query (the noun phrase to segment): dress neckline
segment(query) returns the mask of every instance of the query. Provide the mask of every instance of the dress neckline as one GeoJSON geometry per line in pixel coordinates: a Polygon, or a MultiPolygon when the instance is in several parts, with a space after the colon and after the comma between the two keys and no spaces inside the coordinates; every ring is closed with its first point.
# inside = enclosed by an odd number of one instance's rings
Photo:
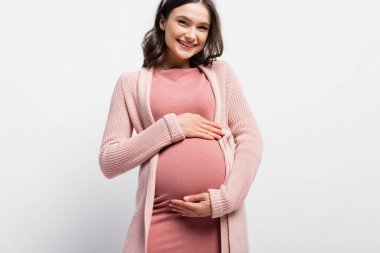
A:
{"type": "Polygon", "coordinates": [[[175,68],[159,70],[153,70],[153,74],[160,74],[177,73],[184,73],[196,71],[199,71],[199,68],[197,67],[193,67],[189,68],[175,68]]]}

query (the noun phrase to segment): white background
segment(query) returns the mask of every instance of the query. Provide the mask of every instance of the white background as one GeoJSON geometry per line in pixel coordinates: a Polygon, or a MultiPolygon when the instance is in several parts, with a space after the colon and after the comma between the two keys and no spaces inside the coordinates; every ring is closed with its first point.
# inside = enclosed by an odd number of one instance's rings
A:
{"type": "MultiPolygon", "coordinates": [[[[263,134],[265,146],[263,160],[246,201],[251,253],[380,252],[379,158],[379,99],[380,63],[379,2],[375,0],[263,1],[220,1],[216,4],[221,17],[225,49],[222,59],[228,60],[238,76],[263,134]]],[[[152,26],[158,1],[29,1],[14,0],[0,3],[0,108],[1,118],[0,201],[0,252],[19,253],[23,252],[44,253],[102,253],[121,252],[128,226],[133,214],[138,168],[110,180],[102,175],[97,160],[111,96],[117,77],[124,71],[131,71],[140,68],[143,62],[141,44],[143,36],[152,26]]]]}

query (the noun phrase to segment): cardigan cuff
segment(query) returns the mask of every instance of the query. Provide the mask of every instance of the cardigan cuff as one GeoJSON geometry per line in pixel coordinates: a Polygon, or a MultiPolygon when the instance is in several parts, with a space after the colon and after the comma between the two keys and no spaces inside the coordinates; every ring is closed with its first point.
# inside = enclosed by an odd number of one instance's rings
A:
{"type": "Polygon", "coordinates": [[[210,198],[212,213],[211,218],[217,218],[223,216],[223,209],[222,198],[220,189],[208,189],[209,195],[210,193],[210,198]]]}
{"type": "Polygon", "coordinates": [[[175,113],[167,113],[169,114],[165,114],[163,117],[166,123],[170,133],[171,137],[172,143],[175,142],[182,140],[186,138],[184,134],[183,133],[178,121],[177,117],[175,113]]]}

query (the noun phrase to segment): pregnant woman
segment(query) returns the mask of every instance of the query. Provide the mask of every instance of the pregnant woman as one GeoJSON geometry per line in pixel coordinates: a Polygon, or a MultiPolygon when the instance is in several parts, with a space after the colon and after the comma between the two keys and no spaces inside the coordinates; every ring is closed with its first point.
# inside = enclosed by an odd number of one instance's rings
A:
{"type": "MultiPolygon", "coordinates": [[[[218,134],[223,134],[217,125],[210,122],[204,125],[213,129],[214,133],[209,135],[206,131],[201,128],[202,124],[200,119],[212,121],[214,113],[214,98],[212,90],[206,77],[197,67],[192,68],[176,68],[157,71],[153,75],[151,94],[151,106],[154,118],[158,119],[170,111],[178,115],[180,125],[188,125],[189,131],[184,133],[188,138],[162,149],[159,156],[157,167],[154,207],[148,242],[148,252],[203,252],[220,253],[219,219],[210,219],[210,217],[190,218],[184,217],[179,214],[193,214],[186,206],[170,204],[171,199],[182,199],[186,195],[207,192],[207,188],[218,188],[225,180],[225,164],[223,155],[218,142],[213,140],[213,136],[219,138],[218,134]],[[193,136],[201,134],[207,138],[190,138],[189,133],[193,136]],[[170,211],[169,206],[174,212],[170,211]]],[[[199,198],[203,207],[204,216],[211,216],[211,210],[208,195],[199,198]]]]}
{"type": "Polygon", "coordinates": [[[249,252],[244,201],[260,164],[263,148],[263,143],[261,135],[238,80],[229,64],[223,60],[215,60],[223,53],[223,46],[219,16],[213,2],[209,0],[166,0],[159,3],[154,28],[147,32],[143,42],[144,62],[142,68],[137,71],[123,73],[117,81],[112,98],[99,156],[99,164],[104,175],[108,178],[112,178],[140,165],[139,182],[136,197],[136,209],[129,227],[123,253],[238,253],[249,252]],[[132,131],[135,127],[137,134],[132,137],[132,131]]]}

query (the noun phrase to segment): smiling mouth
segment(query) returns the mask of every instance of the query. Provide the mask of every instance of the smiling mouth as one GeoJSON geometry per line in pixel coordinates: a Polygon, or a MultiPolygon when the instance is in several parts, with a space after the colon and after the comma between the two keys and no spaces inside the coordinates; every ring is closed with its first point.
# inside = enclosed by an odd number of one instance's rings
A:
{"type": "Polygon", "coordinates": [[[196,44],[192,45],[181,42],[183,41],[177,40],[181,45],[187,48],[192,48],[196,46],[196,44]]]}

